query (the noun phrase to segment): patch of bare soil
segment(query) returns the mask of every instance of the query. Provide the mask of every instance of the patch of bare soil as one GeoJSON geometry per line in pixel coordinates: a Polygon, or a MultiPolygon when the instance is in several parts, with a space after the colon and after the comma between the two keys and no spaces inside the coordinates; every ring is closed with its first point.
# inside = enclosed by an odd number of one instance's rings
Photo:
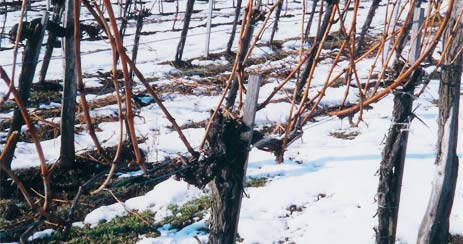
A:
{"type": "Polygon", "coordinates": [[[463,244],[463,236],[459,235],[450,235],[449,238],[449,244],[463,244]]]}
{"type": "MultiPolygon", "coordinates": [[[[73,222],[80,221],[92,210],[101,206],[117,202],[109,191],[102,191],[93,195],[89,193],[102,184],[109,172],[110,164],[102,164],[101,162],[114,157],[117,148],[107,148],[107,156],[105,157],[94,151],[85,153],[78,156],[72,168],[62,168],[57,164],[52,166],[50,172],[50,178],[52,197],[49,214],[46,214],[46,220],[36,229],[57,228],[68,226],[73,222]],[[77,199],[77,203],[70,216],[70,211],[73,201],[82,186],[81,197],[77,199]]],[[[2,197],[0,207],[0,242],[18,241],[20,235],[40,218],[40,212],[28,208],[21,193],[13,182],[1,172],[0,190],[2,197]]],[[[142,195],[151,190],[157,184],[168,178],[177,165],[168,161],[159,164],[149,163],[145,164],[148,172],[144,175],[126,178],[118,178],[116,174],[112,178],[111,182],[107,187],[116,197],[122,201],[132,197],[142,195]]],[[[31,197],[38,207],[43,203],[42,177],[38,168],[16,170],[15,173],[31,193],[31,197]]],[[[121,157],[118,163],[117,172],[123,172],[139,170],[138,166],[133,163],[135,158],[132,148],[129,143],[125,143],[122,149],[121,157]]]]}

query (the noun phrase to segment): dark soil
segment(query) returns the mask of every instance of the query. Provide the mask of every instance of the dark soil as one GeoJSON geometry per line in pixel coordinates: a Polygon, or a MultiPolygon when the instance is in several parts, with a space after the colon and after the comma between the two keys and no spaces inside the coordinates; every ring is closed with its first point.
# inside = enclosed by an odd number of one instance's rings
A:
{"type": "MultiPolygon", "coordinates": [[[[104,161],[103,157],[96,152],[90,152],[79,156],[76,161],[75,166],[71,168],[62,168],[56,165],[52,166],[50,172],[50,177],[52,196],[52,201],[47,221],[38,226],[38,230],[49,228],[62,228],[76,221],[82,221],[86,214],[98,207],[111,204],[117,202],[107,190],[94,195],[89,194],[89,191],[93,191],[101,185],[105,178],[110,166],[109,164],[102,164],[96,161],[104,161]],[[80,187],[93,178],[95,179],[87,190],[83,191],[71,218],[68,218],[69,210],[72,202],[80,187]]],[[[0,213],[0,242],[18,241],[19,237],[29,225],[37,221],[40,215],[36,210],[29,210],[22,195],[14,183],[2,176],[0,187],[1,196],[0,213]]],[[[118,178],[114,175],[111,183],[107,188],[121,201],[144,194],[149,191],[156,185],[172,175],[171,171],[176,167],[166,162],[160,167],[156,164],[146,164],[148,173],[142,176],[127,178],[118,178]]],[[[31,196],[40,206],[44,201],[39,194],[43,194],[42,180],[39,168],[30,168],[15,171],[16,175],[21,179],[27,189],[31,191],[31,196]]],[[[132,149],[127,142],[123,149],[117,172],[126,172],[140,169],[133,162],[135,157],[132,149]]],[[[113,158],[116,148],[107,148],[108,158],[113,158]]]]}

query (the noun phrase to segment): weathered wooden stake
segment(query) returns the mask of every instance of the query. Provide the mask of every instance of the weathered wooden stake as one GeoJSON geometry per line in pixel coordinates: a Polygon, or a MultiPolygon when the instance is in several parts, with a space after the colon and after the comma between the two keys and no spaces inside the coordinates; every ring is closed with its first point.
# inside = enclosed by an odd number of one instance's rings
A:
{"type": "MultiPolygon", "coordinates": [[[[401,0],[397,0],[397,1],[392,17],[387,30],[387,36],[391,36],[392,35],[394,31],[396,26],[395,24],[397,21],[398,16],[400,8],[401,2],[401,0]]],[[[389,40],[386,40],[381,61],[383,66],[386,65],[385,63],[387,59],[386,57],[388,56],[390,47],[391,45],[391,39],[387,39],[389,40]]]]}
{"type": "MultiPolygon", "coordinates": [[[[413,93],[421,77],[421,71],[417,70],[408,82],[403,87],[403,89],[396,91],[394,98],[393,117],[391,126],[388,133],[383,151],[382,159],[379,172],[380,177],[377,195],[378,201],[378,226],[376,236],[376,244],[395,244],[396,240],[396,233],[402,183],[409,131],[409,127],[413,117],[412,110],[414,97],[413,93]]],[[[420,57],[421,31],[421,27],[424,17],[424,9],[415,7],[414,22],[411,35],[412,39],[413,56],[410,57],[410,63],[414,63],[420,57]]]]}
{"type": "Polygon", "coordinates": [[[375,15],[377,9],[381,1],[382,0],[372,0],[370,8],[367,17],[362,27],[361,32],[358,38],[357,45],[355,51],[355,57],[358,57],[360,53],[362,47],[364,43],[365,36],[366,36],[371,25],[373,19],[375,15]]]}
{"type": "Polygon", "coordinates": [[[448,243],[449,219],[453,204],[458,173],[459,159],[457,155],[458,125],[460,94],[460,89],[463,67],[463,56],[461,52],[455,51],[463,49],[463,20],[459,15],[463,7],[463,1],[455,1],[450,19],[444,34],[443,43],[454,35],[454,39],[444,57],[441,74],[441,78],[439,90],[439,106],[438,129],[437,154],[435,163],[436,170],[432,186],[432,190],[427,209],[420,227],[417,244],[433,244],[448,243]],[[452,27],[459,21],[457,28],[452,27]]]}
{"type": "Polygon", "coordinates": [[[316,8],[319,0],[314,0],[313,2],[312,0],[312,5],[311,14],[307,23],[304,35],[305,35],[305,40],[307,40],[309,39],[310,31],[314,17],[316,13],[316,8]]]}
{"type": "MultiPolygon", "coordinates": [[[[18,88],[19,95],[22,101],[26,104],[28,103],[31,91],[34,76],[37,65],[43,39],[48,21],[48,12],[45,11],[40,24],[33,30],[33,34],[28,39],[24,51],[22,60],[23,66],[19,77],[18,88]]],[[[8,137],[13,133],[21,130],[21,128],[24,124],[24,119],[19,108],[16,108],[13,114],[12,122],[9,130],[8,137]]],[[[4,152],[4,156],[3,160],[5,165],[8,169],[11,169],[11,162],[12,162],[16,146],[19,139],[16,137],[11,141],[12,145],[8,147],[8,151],[4,152]]]]}
{"type": "Polygon", "coordinates": [[[243,119],[243,123],[247,126],[247,130],[241,134],[241,141],[236,143],[243,145],[245,143],[244,150],[237,155],[228,155],[231,161],[210,184],[212,196],[209,243],[214,244],[232,244],[236,243],[236,238],[244,186],[247,167],[247,162],[254,123],[261,80],[261,76],[251,75],[248,84],[248,91],[242,112],[243,119]]]}
{"type": "Polygon", "coordinates": [[[321,25],[320,30],[315,38],[316,38],[313,44],[312,50],[309,57],[305,63],[305,67],[303,73],[302,71],[301,77],[296,87],[299,98],[302,95],[303,91],[309,77],[310,71],[314,61],[316,54],[316,50],[319,49],[320,43],[321,40],[325,33],[325,32],[329,32],[329,25],[330,19],[332,14],[335,9],[334,7],[335,5],[338,1],[329,1],[331,2],[327,2],[327,7],[325,11],[324,9],[324,16],[321,25]]]}
{"type": "Polygon", "coordinates": [[[242,0],[237,0],[235,11],[235,15],[234,17],[232,29],[229,40],[227,44],[227,48],[226,51],[229,55],[231,52],[236,33],[237,25],[238,23],[241,10],[242,0]]]}
{"type": "MultiPolygon", "coordinates": [[[[143,26],[143,21],[145,13],[143,10],[140,10],[137,15],[136,30],[134,40],[134,45],[132,51],[132,60],[135,65],[136,63],[138,53],[139,45],[139,44],[141,33],[143,26]]],[[[130,77],[132,81],[134,76],[133,71],[134,70],[130,69],[130,77]]]]}
{"type": "MultiPolygon", "coordinates": [[[[57,35],[53,31],[49,31],[48,34],[48,38],[41,68],[39,74],[39,82],[42,82],[41,83],[45,81],[46,75],[52,55],[55,43],[57,39],[57,35]]],[[[55,2],[53,10],[52,21],[58,24],[61,22],[61,18],[63,10],[63,4],[60,0],[55,2]]]]}
{"type": "Polygon", "coordinates": [[[187,0],[186,4],[186,8],[184,20],[184,24],[181,33],[180,40],[178,44],[176,53],[175,58],[175,63],[178,67],[181,63],[184,49],[190,22],[192,13],[193,13],[194,5],[195,0],[187,0]]]}
{"type": "MultiPolygon", "coordinates": [[[[72,34],[63,38],[64,63],[64,83],[62,101],[61,122],[60,126],[61,134],[61,142],[60,153],[61,165],[65,167],[71,167],[74,163],[75,156],[74,133],[75,111],[77,88],[75,73],[75,62],[74,39],[72,34]]],[[[64,27],[72,29],[74,25],[74,8],[79,6],[74,6],[73,0],[66,0],[65,4],[64,23],[64,27]]]]}
{"type": "MultiPolygon", "coordinates": [[[[257,20],[253,17],[251,12],[251,16],[250,23],[248,27],[249,29],[244,32],[245,33],[243,37],[241,37],[239,45],[240,50],[238,50],[239,56],[239,61],[237,71],[232,82],[229,92],[226,98],[226,107],[228,110],[232,110],[234,106],[239,86],[239,80],[242,79],[242,74],[244,70],[244,60],[251,44],[253,34],[254,30],[254,26],[257,20]]],[[[246,25],[243,25],[242,28],[247,28],[246,25]]],[[[250,11],[247,8],[246,11],[250,11]]],[[[246,17],[246,12],[245,15],[246,17]]]]}
{"type": "Polygon", "coordinates": [[[411,64],[415,63],[418,59],[420,55],[421,51],[421,46],[422,32],[421,30],[424,19],[425,9],[423,8],[415,8],[413,18],[413,20],[411,32],[411,44],[410,57],[409,59],[411,64]]]}
{"type": "Polygon", "coordinates": [[[285,1],[280,1],[276,9],[275,15],[275,19],[271,35],[269,40],[269,44],[270,44],[272,48],[274,37],[278,29],[278,23],[280,18],[281,12],[283,6],[283,2],[285,1]]]}
{"type": "Polygon", "coordinates": [[[213,8],[214,0],[209,0],[209,5],[207,21],[207,33],[205,45],[205,56],[208,57],[209,57],[210,40],[211,32],[212,16],[213,12],[213,8]]]}
{"type": "Polygon", "coordinates": [[[0,30],[0,51],[2,51],[2,44],[5,31],[6,22],[8,14],[8,7],[6,3],[6,0],[3,0],[4,7],[5,7],[3,16],[2,27],[0,30]]]}

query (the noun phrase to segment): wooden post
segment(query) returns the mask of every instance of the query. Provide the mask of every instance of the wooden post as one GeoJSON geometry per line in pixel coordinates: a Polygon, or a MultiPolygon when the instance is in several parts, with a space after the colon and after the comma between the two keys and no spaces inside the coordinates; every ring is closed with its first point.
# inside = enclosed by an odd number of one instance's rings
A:
{"type": "Polygon", "coordinates": [[[163,0],[159,1],[159,11],[161,15],[164,14],[163,1],[161,1],[163,0]]]}
{"type": "MultiPolygon", "coordinates": [[[[73,34],[69,34],[63,38],[64,68],[64,83],[62,101],[61,122],[60,126],[61,134],[61,142],[60,153],[61,165],[68,168],[74,164],[75,155],[74,134],[75,110],[77,89],[75,73],[75,62],[74,39],[73,34]]],[[[67,28],[73,28],[74,24],[74,7],[81,7],[79,6],[74,6],[73,0],[65,0],[64,27],[67,28]]]]}
{"type": "Polygon", "coordinates": [[[313,0],[312,3],[312,5],[311,14],[307,23],[304,35],[305,35],[305,39],[306,41],[309,40],[310,31],[314,17],[316,13],[316,8],[319,0],[313,0]]]}
{"type": "Polygon", "coordinates": [[[371,5],[365,21],[362,27],[361,32],[358,38],[357,45],[355,51],[355,57],[358,57],[360,53],[366,34],[367,34],[373,19],[375,15],[377,9],[381,1],[382,0],[373,0],[371,3],[371,5]]]}
{"type": "MultiPolygon", "coordinates": [[[[137,15],[136,30],[134,40],[134,44],[132,50],[132,60],[135,65],[136,63],[138,52],[139,44],[141,33],[143,26],[143,21],[145,13],[143,10],[140,10],[137,15]]],[[[132,69],[130,69],[130,78],[133,82],[133,79],[134,73],[132,69]]]]}
{"type": "MultiPolygon", "coordinates": [[[[400,10],[401,0],[397,0],[397,4],[395,7],[393,15],[391,19],[391,23],[389,24],[387,32],[387,36],[391,36],[395,29],[395,22],[397,21],[399,10],[400,10]]],[[[382,62],[383,67],[385,63],[388,55],[391,43],[391,39],[388,39],[385,43],[383,54],[381,61],[383,61],[382,62]]]]}
{"type": "Polygon", "coordinates": [[[175,28],[178,17],[179,9],[179,0],[176,0],[175,11],[175,15],[172,26],[172,30],[173,30],[177,29],[175,28]]]}
{"type": "MultiPolygon", "coordinates": [[[[254,26],[257,21],[253,16],[253,13],[249,13],[251,15],[250,24],[242,26],[242,28],[249,28],[244,31],[244,36],[240,36],[239,45],[240,50],[238,50],[239,56],[239,61],[236,74],[233,80],[229,91],[226,98],[226,108],[231,111],[234,107],[238,89],[239,87],[239,80],[241,80],[244,69],[245,64],[243,63],[251,43],[254,30],[254,26]]],[[[250,10],[246,9],[245,17],[250,10]]]]}
{"type": "Polygon", "coordinates": [[[255,0],[254,5],[255,9],[259,11],[261,11],[262,5],[262,0],[255,0]]]}
{"type": "Polygon", "coordinates": [[[410,64],[412,64],[416,62],[420,56],[421,48],[422,31],[421,31],[423,20],[424,22],[424,17],[425,9],[423,8],[415,8],[415,12],[413,18],[412,28],[411,33],[411,41],[410,60],[410,64]]]}
{"type": "MultiPolygon", "coordinates": [[[[412,110],[414,97],[413,93],[421,78],[421,70],[417,70],[403,88],[394,94],[394,103],[392,124],[388,132],[382,155],[382,160],[380,164],[379,175],[380,177],[377,195],[378,203],[378,226],[376,234],[376,244],[395,244],[396,240],[396,233],[402,182],[408,139],[410,123],[413,117],[412,110]]],[[[424,17],[424,9],[416,7],[414,11],[414,21],[411,34],[412,38],[412,51],[413,55],[410,60],[410,63],[414,63],[420,55],[421,33],[421,27],[424,17]]]]}
{"type": "Polygon", "coordinates": [[[275,19],[273,27],[269,41],[270,46],[271,46],[273,50],[273,48],[272,43],[273,45],[274,36],[276,33],[278,29],[278,23],[280,18],[281,12],[283,5],[283,1],[284,0],[280,1],[276,9],[275,15],[275,19]]]}
{"type": "Polygon", "coordinates": [[[242,112],[243,122],[246,126],[246,131],[242,132],[238,141],[232,145],[239,147],[238,152],[233,155],[225,155],[229,160],[226,165],[210,184],[212,196],[209,243],[232,244],[236,243],[236,237],[246,173],[247,167],[247,162],[252,135],[259,91],[261,80],[261,76],[251,75],[248,84],[248,91],[242,112]]]}
{"type": "Polygon", "coordinates": [[[231,54],[231,51],[235,37],[240,14],[241,10],[242,0],[237,0],[235,11],[235,15],[234,17],[232,29],[229,40],[227,44],[227,46],[226,53],[231,54]]]}
{"type": "Polygon", "coordinates": [[[4,7],[5,7],[3,16],[2,27],[0,30],[0,51],[2,51],[2,46],[3,38],[5,31],[6,22],[8,14],[8,7],[6,3],[6,0],[3,0],[4,7]]]}
{"type": "MultiPolygon", "coordinates": [[[[52,55],[55,43],[57,39],[57,35],[52,31],[51,31],[49,32],[48,33],[48,38],[41,68],[39,74],[39,82],[42,82],[41,83],[45,81],[46,75],[52,55]]],[[[61,18],[63,10],[63,3],[57,0],[54,6],[52,20],[54,22],[58,25],[61,21],[61,18]]]]}
{"type": "Polygon", "coordinates": [[[213,8],[214,0],[209,0],[209,5],[207,21],[207,33],[205,45],[205,55],[208,59],[209,55],[210,41],[211,32],[212,16],[213,12],[213,8]]]}
{"type": "MultiPolygon", "coordinates": [[[[39,26],[33,28],[33,33],[27,40],[22,58],[23,66],[19,77],[18,88],[19,95],[22,101],[27,105],[29,100],[34,76],[37,65],[43,39],[48,21],[48,12],[44,11],[43,17],[39,26]]],[[[20,109],[16,108],[14,112],[8,135],[9,138],[14,133],[20,131],[22,126],[24,125],[24,119],[21,114],[20,109]]],[[[18,137],[14,137],[11,142],[11,146],[7,148],[8,150],[4,152],[4,156],[3,160],[5,165],[9,170],[11,165],[18,140],[18,137]]]]}
{"type": "Polygon", "coordinates": [[[463,53],[455,51],[463,49],[463,20],[459,15],[463,7],[463,1],[455,1],[449,22],[444,33],[443,43],[446,43],[450,36],[454,37],[453,41],[450,45],[448,50],[443,57],[439,95],[438,139],[437,143],[436,170],[432,186],[432,190],[426,211],[419,230],[417,244],[439,244],[448,242],[449,219],[453,204],[458,173],[459,159],[457,155],[458,125],[460,94],[460,89],[463,67],[463,53]],[[460,22],[457,28],[453,28],[458,21],[460,22]]]}
{"type": "Polygon", "coordinates": [[[305,86],[309,77],[310,71],[312,67],[317,51],[320,46],[320,42],[324,36],[325,32],[329,32],[331,27],[330,23],[330,19],[332,14],[335,9],[334,6],[337,1],[331,1],[327,3],[327,7],[324,11],[324,15],[318,34],[315,38],[317,39],[313,44],[312,50],[309,57],[305,63],[305,67],[300,77],[301,77],[296,87],[297,91],[298,97],[301,97],[305,86]]]}
{"type": "Polygon", "coordinates": [[[175,63],[177,66],[181,65],[182,58],[188,31],[192,13],[193,13],[194,5],[195,0],[187,0],[184,20],[184,24],[182,29],[180,39],[178,44],[176,53],[175,58],[175,63]]]}

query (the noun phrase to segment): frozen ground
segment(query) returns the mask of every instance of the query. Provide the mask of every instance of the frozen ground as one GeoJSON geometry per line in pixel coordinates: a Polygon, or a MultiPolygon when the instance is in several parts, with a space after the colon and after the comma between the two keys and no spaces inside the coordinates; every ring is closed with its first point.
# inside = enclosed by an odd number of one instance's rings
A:
{"type": "MultiPolygon", "coordinates": [[[[378,182],[377,172],[381,158],[382,142],[390,124],[392,101],[390,95],[364,114],[365,123],[361,123],[359,128],[351,128],[348,122],[337,118],[319,117],[316,122],[310,122],[304,128],[304,136],[289,147],[284,164],[276,165],[272,154],[255,150],[250,151],[248,177],[265,177],[269,180],[264,187],[246,189],[248,197],[243,199],[239,229],[239,234],[245,244],[262,243],[314,243],[327,244],[340,243],[365,244],[374,243],[373,227],[377,224],[375,195],[378,182]],[[340,133],[357,135],[351,140],[334,137],[340,133]]],[[[415,243],[419,225],[429,197],[434,170],[437,108],[433,102],[437,97],[438,81],[433,81],[424,95],[415,101],[416,113],[425,123],[415,120],[410,127],[410,134],[401,201],[398,231],[398,243],[415,243]]],[[[160,63],[173,59],[179,33],[171,31],[173,15],[160,16],[156,6],[143,31],[158,31],[153,35],[142,35],[138,65],[145,76],[160,78],[152,84],[162,85],[171,82],[169,74],[181,72],[170,65],[160,63]]],[[[124,208],[156,211],[160,217],[170,215],[166,207],[170,204],[180,204],[207,193],[186,184],[171,179],[157,186],[145,195],[125,201],[125,208],[118,203],[96,209],[83,220],[83,224],[96,225],[101,221],[128,214],[124,208]]],[[[136,121],[137,134],[148,138],[140,147],[148,153],[148,161],[157,161],[185,150],[175,132],[168,128],[169,124],[157,106],[152,104],[137,111],[140,116],[136,121]]],[[[180,125],[203,121],[209,117],[209,111],[215,107],[219,98],[218,94],[201,95],[204,90],[196,88],[197,95],[169,94],[163,96],[166,106],[180,125]]],[[[85,73],[105,72],[110,70],[111,64],[109,45],[105,41],[83,42],[83,69],[85,73]]],[[[207,233],[200,231],[206,224],[204,219],[181,230],[160,229],[162,236],[158,238],[140,237],[140,243],[197,243],[196,236],[203,241],[207,240],[207,233]]],[[[283,40],[298,36],[300,29],[300,3],[289,1],[288,16],[282,19],[276,39],[283,40]]],[[[271,104],[257,114],[256,123],[260,126],[287,122],[290,103],[283,102],[271,104]]],[[[454,234],[463,234],[463,183],[461,178],[457,185],[450,231],[454,234]]],[[[190,31],[184,58],[199,58],[203,53],[205,27],[198,27],[190,31]]],[[[13,164],[14,169],[36,166],[38,162],[33,145],[29,143],[20,143],[13,164]]],[[[117,143],[118,122],[106,122],[99,125],[98,136],[105,146],[111,146],[117,143]]],[[[212,52],[222,52],[228,39],[230,25],[220,25],[213,28],[211,47],[212,52]]],[[[217,8],[222,9],[215,12],[213,23],[228,23],[232,21],[231,1],[217,1],[217,8]]],[[[53,163],[59,156],[59,138],[42,142],[47,160],[53,163]]],[[[59,79],[61,75],[61,51],[56,49],[48,79],[59,79]]],[[[328,60],[324,60],[317,68],[313,85],[316,89],[324,84],[328,60]]],[[[193,147],[198,145],[204,132],[201,127],[183,130],[193,147]]],[[[338,103],[346,87],[329,89],[324,104],[338,103]]],[[[85,132],[77,135],[77,150],[92,150],[92,142],[85,132]]],[[[113,116],[118,112],[115,104],[92,110],[92,116],[113,116]]],[[[12,63],[12,51],[1,51],[0,64],[9,71],[12,63]]],[[[285,60],[266,63],[267,68],[295,65],[296,55],[285,60]]],[[[261,97],[265,98],[280,80],[274,79],[262,87],[261,97]]],[[[374,24],[374,31],[381,31],[385,8],[381,7],[374,24]]],[[[198,26],[205,23],[205,11],[193,15],[192,26],[198,26]]],[[[286,50],[297,49],[301,45],[295,40],[288,40],[282,45],[286,50]]],[[[223,59],[209,61],[195,60],[194,65],[226,64],[223,59]]],[[[267,56],[271,50],[266,46],[256,49],[255,56],[267,56]]],[[[16,13],[8,13],[7,26],[12,26],[18,17],[16,13]]],[[[126,32],[130,35],[124,40],[128,46],[133,42],[133,25],[126,32]]],[[[175,3],[164,3],[164,12],[174,12],[175,3]]],[[[85,79],[87,86],[101,86],[96,79],[85,79]]],[[[198,1],[194,9],[206,10],[208,4],[198,1]]],[[[367,7],[360,9],[358,23],[362,23],[367,7]]],[[[364,79],[370,70],[366,68],[359,70],[360,77],[364,79]]],[[[89,101],[99,99],[107,95],[88,95],[89,101]]],[[[194,83],[194,77],[182,77],[183,81],[194,83]]],[[[352,102],[358,99],[353,91],[348,98],[352,102]]],[[[370,60],[366,60],[358,67],[369,67],[370,60]]],[[[0,119],[8,118],[11,114],[0,113],[0,119]]],[[[50,235],[51,229],[34,236],[50,235]]],[[[7,90],[2,82],[0,86],[0,94],[7,90]]],[[[280,93],[274,99],[283,98],[286,94],[280,93]]],[[[267,33],[260,42],[264,44],[268,37],[267,33]]],[[[40,12],[31,12],[30,17],[37,16],[40,12]]],[[[458,154],[463,155],[463,149],[459,146],[458,154]]],[[[179,1],[182,10],[185,1],[179,1]]],[[[10,45],[3,40],[2,47],[10,45]]],[[[177,21],[177,28],[181,27],[181,21],[177,21]]],[[[55,122],[59,122],[58,118],[49,118],[55,122]]]]}
{"type": "MultiPolygon", "coordinates": [[[[286,155],[289,159],[284,164],[276,165],[272,154],[252,149],[249,160],[248,177],[254,178],[265,177],[270,181],[263,187],[247,188],[246,192],[249,198],[244,198],[240,217],[239,234],[244,239],[243,243],[298,243],[374,243],[374,234],[373,227],[377,224],[375,198],[378,182],[377,172],[381,158],[382,142],[389,126],[392,101],[388,98],[374,106],[374,109],[365,114],[367,123],[355,129],[351,128],[347,122],[334,118],[319,118],[319,122],[305,126],[303,138],[291,146],[286,155]],[[333,136],[333,132],[357,132],[358,136],[351,140],[340,139],[333,136]]],[[[437,95],[430,92],[418,99],[415,106],[419,106],[416,113],[427,125],[416,120],[411,124],[408,152],[406,162],[399,218],[398,235],[398,243],[415,243],[420,222],[425,210],[430,191],[434,170],[437,108],[431,102],[437,95]]],[[[139,243],[197,243],[193,236],[199,236],[201,240],[206,240],[205,234],[197,230],[204,226],[204,220],[175,233],[162,231],[162,238],[145,238],[139,243]]],[[[463,234],[463,182],[459,179],[451,220],[451,234],[463,234]]],[[[144,201],[149,204],[156,199],[163,199],[173,192],[183,189],[186,195],[198,190],[189,189],[181,182],[172,182],[156,186],[154,190],[145,196],[154,199],[144,201]],[[176,191],[171,190],[175,184],[176,191]]],[[[87,224],[94,224],[95,216],[105,209],[97,209],[88,216],[87,224]]],[[[429,90],[437,90],[438,82],[433,82],[429,90]]],[[[113,216],[108,210],[104,219],[113,216]]],[[[146,209],[143,205],[133,209],[146,209]]],[[[132,199],[125,202],[130,207],[132,199]]],[[[463,150],[459,149],[458,154],[463,155],[463,150]]]]}

